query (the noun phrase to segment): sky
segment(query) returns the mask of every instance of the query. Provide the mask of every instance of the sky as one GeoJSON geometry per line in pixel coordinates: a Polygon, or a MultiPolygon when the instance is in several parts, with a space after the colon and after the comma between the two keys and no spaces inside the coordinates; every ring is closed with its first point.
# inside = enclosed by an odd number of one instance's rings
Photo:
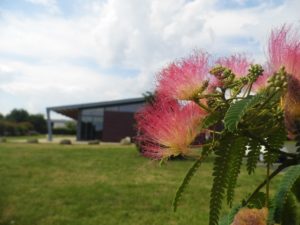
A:
{"type": "Polygon", "coordinates": [[[23,108],[32,113],[45,113],[45,108],[49,106],[67,105],[71,104],[95,102],[136,97],[141,97],[144,92],[153,90],[155,86],[155,76],[160,70],[171,62],[186,56],[196,49],[204,49],[216,57],[230,55],[236,53],[244,53],[257,62],[264,62],[266,55],[266,45],[268,37],[272,29],[287,23],[300,28],[300,0],[231,0],[227,1],[219,0],[85,0],[0,0],[0,113],[7,114],[14,108],[23,108]]]}

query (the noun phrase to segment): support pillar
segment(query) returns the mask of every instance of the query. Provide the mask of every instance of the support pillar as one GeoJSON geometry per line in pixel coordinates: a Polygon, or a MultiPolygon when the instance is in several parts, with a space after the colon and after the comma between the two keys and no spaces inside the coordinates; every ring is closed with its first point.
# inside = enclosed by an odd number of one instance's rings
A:
{"type": "Polygon", "coordinates": [[[77,127],[76,140],[79,141],[82,139],[81,130],[82,123],[81,122],[81,110],[79,110],[78,114],[77,123],[77,127]]]}
{"type": "Polygon", "coordinates": [[[52,127],[50,115],[50,109],[47,108],[46,110],[47,112],[47,121],[48,135],[48,141],[52,141],[52,127]]]}

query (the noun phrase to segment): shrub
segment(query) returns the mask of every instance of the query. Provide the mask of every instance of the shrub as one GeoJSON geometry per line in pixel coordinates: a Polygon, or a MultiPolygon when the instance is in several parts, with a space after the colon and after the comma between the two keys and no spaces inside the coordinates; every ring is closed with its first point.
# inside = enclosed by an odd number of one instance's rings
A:
{"type": "Polygon", "coordinates": [[[53,130],[53,134],[68,135],[72,135],[76,134],[76,129],[75,131],[68,128],[54,128],[53,130]]]}
{"type": "Polygon", "coordinates": [[[0,135],[11,136],[24,135],[28,133],[29,131],[33,130],[33,127],[31,123],[27,122],[23,122],[17,123],[17,122],[1,120],[0,123],[0,135]]]}
{"type": "Polygon", "coordinates": [[[71,140],[67,139],[64,139],[60,141],[59,144],[64,145],[71,145],[72,144],[71,140]]]}
{"type": "Polygon", "coordinates": [[[38,139],[34,138],[29,138],[31,139],[27,139],[27,143],[34,144],[38,144],[39,143],[38,139]]]}

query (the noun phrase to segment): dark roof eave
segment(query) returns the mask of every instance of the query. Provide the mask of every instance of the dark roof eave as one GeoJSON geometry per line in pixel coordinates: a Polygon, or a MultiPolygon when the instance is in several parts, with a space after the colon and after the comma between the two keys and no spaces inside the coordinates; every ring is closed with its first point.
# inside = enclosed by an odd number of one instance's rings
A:
{"type": "Polygon", "coordinates": [[[145,101],[146,100],[142,97],[140,98],[135,98],[119,100],[110,101],[98,102],[94,103],[78,104],[62,106],[48,107],[46,108],[48,112],[49,111],[51,110],[54,111],[70,110],[75,109],[86,109],[98,107],[109,107],[114,106],[131,104],[140,103],[144,103],[145,101]]]}

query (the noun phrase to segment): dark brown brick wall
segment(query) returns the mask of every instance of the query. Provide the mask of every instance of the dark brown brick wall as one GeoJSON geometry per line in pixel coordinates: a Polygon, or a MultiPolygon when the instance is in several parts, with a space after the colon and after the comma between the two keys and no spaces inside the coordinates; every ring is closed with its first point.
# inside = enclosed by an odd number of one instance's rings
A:
{"type": "Polygon", "coordinates": [[[117,142],[118,142],[123,138],[127,136],[131,137],[135,136],[135,131],[134,126],[135,122],[134,117],[134,113],[130,112],[123,112],[109,111],[105,111],[104,113],[103,132],[102,137],[102,141],[117,142]]]}

